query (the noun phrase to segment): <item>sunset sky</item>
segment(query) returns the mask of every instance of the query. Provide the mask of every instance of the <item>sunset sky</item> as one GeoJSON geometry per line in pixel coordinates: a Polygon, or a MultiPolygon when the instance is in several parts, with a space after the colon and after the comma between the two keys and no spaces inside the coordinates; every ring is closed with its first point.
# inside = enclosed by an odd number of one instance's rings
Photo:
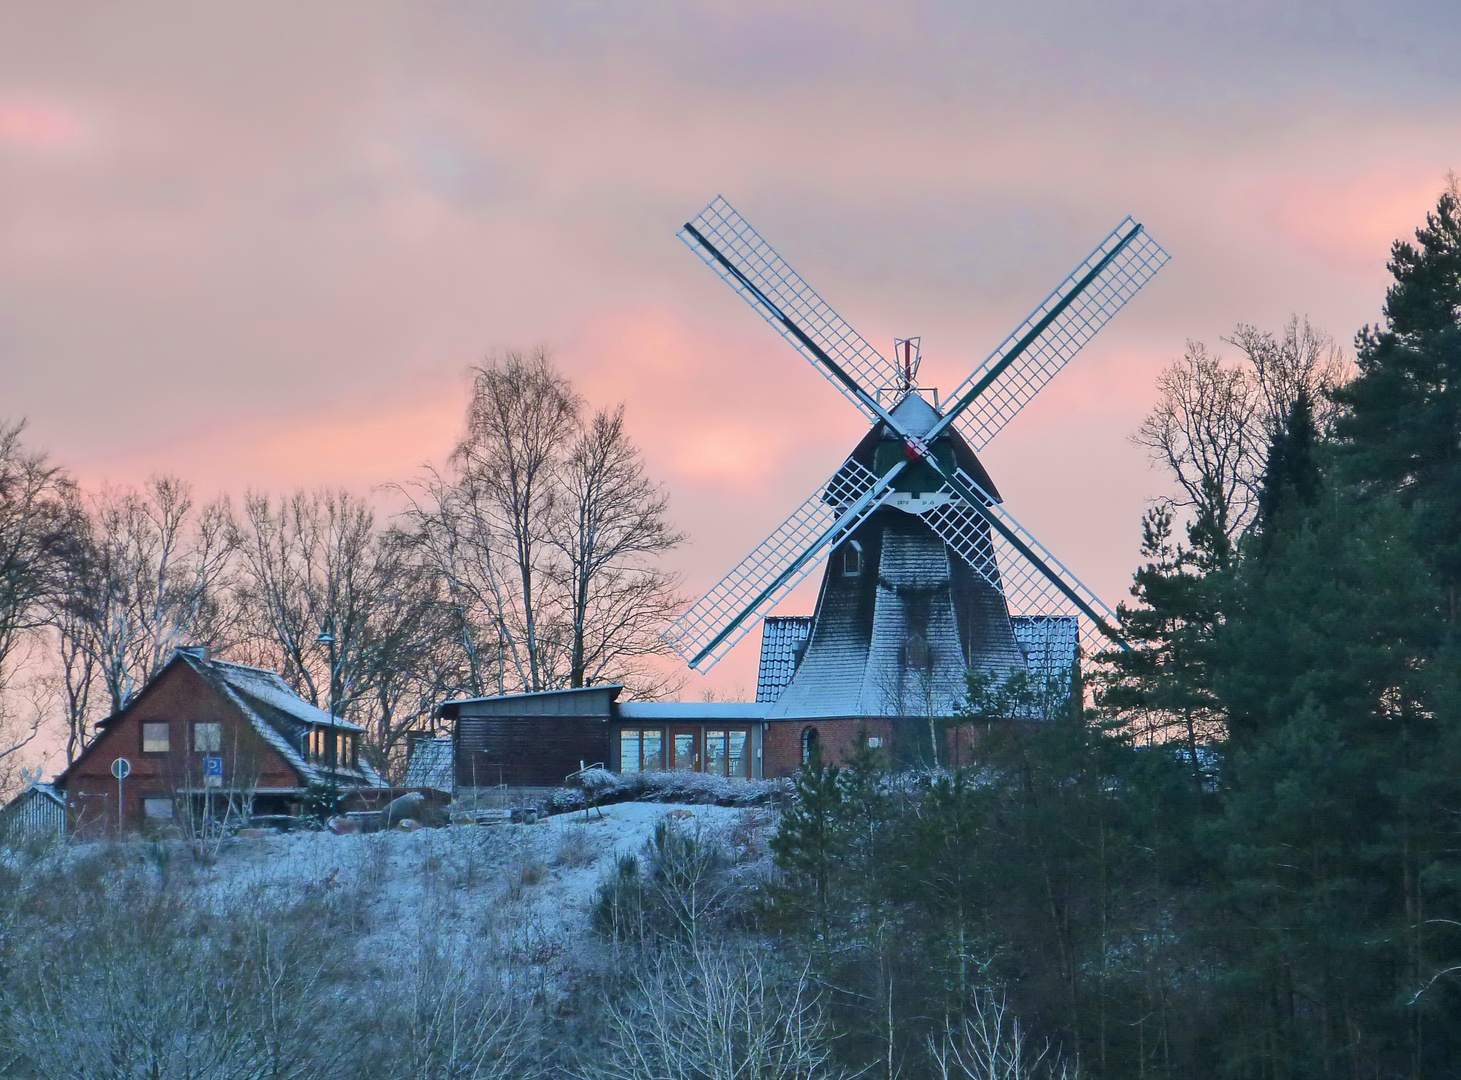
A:
{"type": "MultiPolygon", "coordinates": [[[[1112,605],[1126,595],[1144,506],[1165,484],[1128,439],[1152,402],[1154,375],[1193,338],[1214,346],[1241,321],[1275,329],[1296,311],[1345,341],[1380,314],[1390,241],[1412,232],[1461,158],[1461,3],[759,3],[351,3],[345,4],[7,4],[0,12],[0,418],[29,417],[31,438],[90,485],[139,482],[161,470],[187,477],[202,495],[342,484],[363,492],[444,458],[461,426],[469,366],[495,350],[545,344],[590,403],[626,402],[630,427],[689,541],[672,559],[697,596],[756,544],[831,471],[864,430],[859,414],[674,237],[678,226],[723,193],[874,346],[921,334],[925,380],[948,391],[1127,213],[1142,221],[1174,259],[983,456],[1011,511],[1112,605]]],[[[755,633],[709,676],[688,681],[686,694],[754,692],[755,633]]],[[[809,612],[814,596],[803,587],[782,609],[809,612]]]]}

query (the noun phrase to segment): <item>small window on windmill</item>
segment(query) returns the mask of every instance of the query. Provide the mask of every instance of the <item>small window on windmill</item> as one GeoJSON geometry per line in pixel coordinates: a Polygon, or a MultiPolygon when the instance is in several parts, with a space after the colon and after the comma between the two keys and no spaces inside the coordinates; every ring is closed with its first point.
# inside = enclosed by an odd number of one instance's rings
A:
{"type": "Polygon", "coordinates": [[[844,577],[857,577],[862,573],[863,565],[863,550],[861,544],[855,540],[851,540],[843,547],[842,556],[842,573],[844,577]]]}
{"type": "Polygon", "coordinates": [[[905,642],[904,651],[905,664],[909,669],[928,670],[931,666],[931,654],[927,640],[920,634],[916,632],[909,634],[905,642]]]}

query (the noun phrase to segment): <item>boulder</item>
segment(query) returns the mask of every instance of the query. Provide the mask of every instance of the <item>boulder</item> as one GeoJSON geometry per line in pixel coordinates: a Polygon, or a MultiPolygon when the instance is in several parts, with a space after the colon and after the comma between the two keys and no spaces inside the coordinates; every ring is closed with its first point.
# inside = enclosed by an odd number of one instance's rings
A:
{"type": "Polygon", "coordinates": [[[331,817],[327,823],[328,830],[335,835],[347,835],[359,832],[359,827],[356,822],[346,817],[331,817]]]}
{"type": "Polygon", "coordinates": [[[432,804],[419,792],[408,792],[387,804],[382,810],[385,826],[389,827],[405,819],[411,819],[423,826],[438,827],[447,825],[447,815],[441,808],[432,804]]]}
{"type": "Polygon", "coordinates": [[[397,824],[397,828],[403,831],[411,832],[423,828],[422,823],[412,818],[407,818],[400,820],[397,824]]]}
{"type": "Polygon", "coordinates": [[[241,828],[234,835],[240,839],[261,839],[270,836],[270,830],[258,828],[241,828]]]}

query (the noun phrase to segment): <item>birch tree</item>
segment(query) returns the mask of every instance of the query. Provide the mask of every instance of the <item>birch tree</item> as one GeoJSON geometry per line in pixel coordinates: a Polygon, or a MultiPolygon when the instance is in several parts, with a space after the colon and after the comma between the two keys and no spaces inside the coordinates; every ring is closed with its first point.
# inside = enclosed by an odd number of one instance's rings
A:
{"type": "Polygon", "coordinates": [[[659,569],[652,560],[683,541],[668,523],[668,497],[647,479],[642,459],[624,430],[624,406],[598,411],[579,427],[561,469],[560,513],[555,515],[549,539],[561,557],[561,582],[567,607],[569,684],[573,688],[600,681],[611,671],[621,680],[629,671],[650,678],[641,661],[667,651],[659,633],[683,602],[676,591],[679,579],[659,569]]]}
{"type": "Polygon", "coordinates": [[[231,509],[226,498],[196,508],[189,484],[174,477],[157,476],[142,489],[106,489],[92,500],[86,540],[77,556],[84,570],[71,601],[84,624],[88,648],[114,712],[121,709],[166,663],[179,645],[196,644],[217,648],[227,641],[231,614],[228,603],[228,588],[234,544],[231,509]]]}

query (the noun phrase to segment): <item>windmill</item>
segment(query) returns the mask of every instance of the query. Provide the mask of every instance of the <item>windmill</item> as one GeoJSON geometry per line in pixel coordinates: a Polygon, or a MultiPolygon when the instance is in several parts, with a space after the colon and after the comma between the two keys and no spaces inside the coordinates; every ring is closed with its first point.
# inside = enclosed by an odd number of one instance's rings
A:
{"type": "Polygon", "coordinates": [[[923,691],[922,713],[952,708],[963,692],[966,671],[1043,675],[1060,637],[1092,654],[1108,639],[1118,641],[1114,614],[1006,510],[976,455],[1168,260],[1168,254],[1129,216],[941,404],[918,387],[919,339],[897,339],[891,360],[877,351],[825,303],[723,198],[718,197],[680,231],[679,236],[859,409],[873,426],[847,459],[788,519],[670,627],[664,636],[695,670],[708,671],[830,553],[804,656],[771,715],[879,715],[906,711],[909,692],[923,691]]]}

